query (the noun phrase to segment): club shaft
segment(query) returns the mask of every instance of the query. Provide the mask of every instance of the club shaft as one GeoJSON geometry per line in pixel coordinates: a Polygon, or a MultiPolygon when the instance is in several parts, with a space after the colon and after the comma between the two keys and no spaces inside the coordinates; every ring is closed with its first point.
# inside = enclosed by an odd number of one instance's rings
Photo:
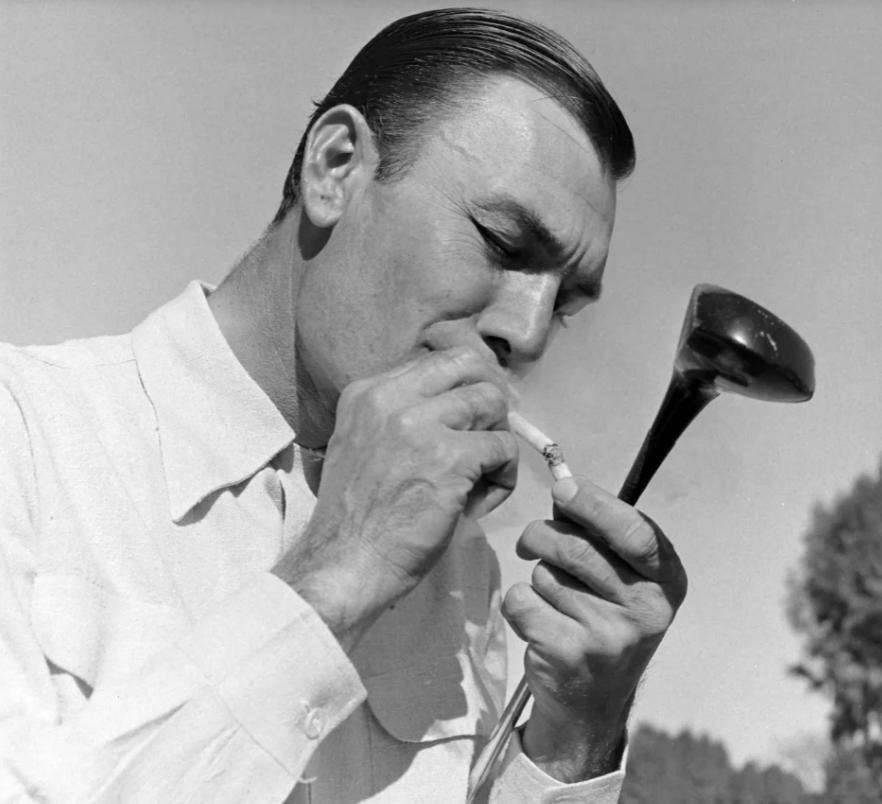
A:
{"type": "Polygon", "coordinates": [[[675,368],[662,403],[625,480],[618,495],[619,499],[631,505],[635,504],[681,435],[705,406],[720,394],[711,383],[702,381],[700,373],[685,373],[675,368]]]}

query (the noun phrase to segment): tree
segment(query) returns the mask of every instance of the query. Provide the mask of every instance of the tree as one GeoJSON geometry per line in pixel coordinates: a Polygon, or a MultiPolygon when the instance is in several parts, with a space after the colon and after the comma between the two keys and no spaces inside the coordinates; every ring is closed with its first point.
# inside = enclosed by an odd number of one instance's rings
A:
{"type": "Polygon", "coordinates": [[[880,798],[878,786],[861,752],[853,750],[838,752],[832,755],[826,765],[826,781],[824,800],[832,804],[878,804],[880,798]]]}
{"type": "MultiPolygon", "coordinates": [[[[696,736],[686,729],[674,736],[642,723],[632,735],[626,776],[619,804],[811,804],[816,800],[807,793],[797,778],[776,766],[764,768],[749,762],[741,771],[734,768],[722,743],[705,736],[696,736]]],[[[846,804],[864,804],[857,801],[846,804]]]]}
{"type": "Polygon", "coordinates": [[[818,791],[823,790],[826,774],[825,768],[831,752],[829,740],[826,734],[807,730],[793,735],[778,745],[776,752],[776,763],[797,778],[807,790],[818,791]]]}
{"type": "Polygon", "coordinates": [[[681,731],[679,735],[673,736],[646,724],[641,724],[631,738],[626,779],[619,804],[719,804],[728,804],[727,791],[732,770],[727,753],[722,745],[704,737],[696,737],[688,730],[681,731]]]}
{"type": "Polygon", "coordinates": [[[877,477],[861,476],[851,490],[828,507],[816,505],[810,527],[804,537],[804,552],[798,567],[789,579],[788,614],[791,624],[803,640],[803,660],[791,670],[806,680],[811,688],[828,696],[833,703],[829,733],[835,749],[841,752],[858,752],[863,760],[875,785],[877,802],[882,788],[882,472],[877,477]]]}

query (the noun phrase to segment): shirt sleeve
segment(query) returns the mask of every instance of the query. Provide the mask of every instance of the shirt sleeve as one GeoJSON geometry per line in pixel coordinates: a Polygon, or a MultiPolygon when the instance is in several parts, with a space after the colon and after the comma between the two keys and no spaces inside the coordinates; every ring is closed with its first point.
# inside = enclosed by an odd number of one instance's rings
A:
{"type": "Polygon", "coordinates": [[[520,740],[520,733],[517,729],[512,735],[507,751],[501,763],[500,771],[491,789],[488,804],[617,804],[624,780],[627,757],[627,747],[623,755],[619,769],[609,774],[573,784],[566,784],[551,777],[535,765],[524,752],[520,740]]]}
{"type": "Polygon", "coordinates": [[[275,804],[289,795],[319,743],[364,700],[366,693],[354,667],[316,612],[278,578],[268,573],[256,574],[176,642],[122,680],[97,686],[86,705],[75,715],[61,719],[49,665],[34,633],[27,601],[35,573],[30,549],[37,506],[27,433],[14,399],[0,386],[0,496],[0,760],[0,802],[86,803],[92,804],[166,802],[275,804]]]}

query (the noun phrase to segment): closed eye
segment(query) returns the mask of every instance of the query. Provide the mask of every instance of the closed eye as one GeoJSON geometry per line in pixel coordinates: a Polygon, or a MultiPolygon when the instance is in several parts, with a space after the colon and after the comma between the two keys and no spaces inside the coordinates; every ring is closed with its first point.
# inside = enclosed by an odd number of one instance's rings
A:
{"type": "Polygon", "coordinates": [[[492,232],[477,222],[473,220],[474,225],[489,249],[496,258],[500,258],[507,261],[514,261],[522,256],[522,251],[507,244],[492,232]]]}

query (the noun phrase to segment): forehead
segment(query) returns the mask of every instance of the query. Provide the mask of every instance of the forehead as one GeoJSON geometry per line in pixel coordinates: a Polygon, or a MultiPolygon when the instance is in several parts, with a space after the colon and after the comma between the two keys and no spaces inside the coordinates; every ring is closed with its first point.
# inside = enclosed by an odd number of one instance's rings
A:
{"type": "Polygon", "coordinates": [[[484,90],[468,101],[464,111],[442,120],[427,139],[423,161],[450,197],[467,205],[492,202],[497,198],[514,199],[537,214],[558,239],[571,245],[574,252],[607,251],[615,215],[615,183],[606,174],[594,147],[579,123],[552,98],[536,88],[517,79],[502,77],[488,82],[484,90]]]}

